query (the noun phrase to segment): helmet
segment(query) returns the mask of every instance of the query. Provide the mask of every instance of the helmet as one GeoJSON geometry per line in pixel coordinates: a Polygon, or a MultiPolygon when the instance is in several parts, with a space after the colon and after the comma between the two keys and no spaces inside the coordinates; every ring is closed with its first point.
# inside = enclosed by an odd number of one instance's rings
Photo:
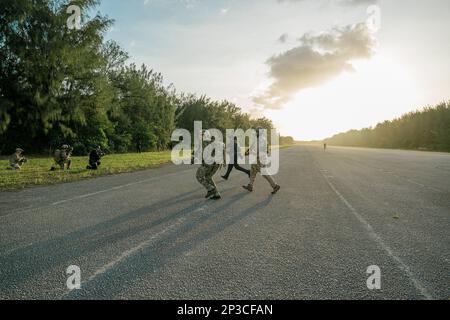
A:
{"type": "Polygon", "coordinates": [[[66,150],[64,149],[69,149],[69,146],[65,144],[66,145],[62,145],[61,149],[66,150]]]}
{"type": "Polygon", "coordinates": [[[24,152],[24,150],[20,148],[16,148],[16,153],[20,153],[24,152]]]}

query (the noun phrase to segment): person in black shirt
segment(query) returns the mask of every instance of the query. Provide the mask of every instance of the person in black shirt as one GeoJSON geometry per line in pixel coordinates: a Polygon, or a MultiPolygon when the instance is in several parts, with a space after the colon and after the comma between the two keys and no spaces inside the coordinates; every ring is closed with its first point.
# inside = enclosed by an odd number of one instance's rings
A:
{"type": "Polygon", "coordinates": [[[248,170],[242,167],[238,164],[238,151],[240,147],[238,144],[238,140],[237,137],[234,137],[234,164],[229,164],[228,167],[226,174],[223,176],[222,177],[223,179],[228,180],[229,177],[233,169],[233,168],[237,170],[246,173],[249,177],[250,175],[250,170],[248,170]]]}
{"type": "Polygon", "coordinates": [[[89,170],[97,170],[101,163],[100,161],[104,154],[100,147],[98,145],[98,147],[90,152],[89,157],[89,164],[86,168],[89,170]]]}

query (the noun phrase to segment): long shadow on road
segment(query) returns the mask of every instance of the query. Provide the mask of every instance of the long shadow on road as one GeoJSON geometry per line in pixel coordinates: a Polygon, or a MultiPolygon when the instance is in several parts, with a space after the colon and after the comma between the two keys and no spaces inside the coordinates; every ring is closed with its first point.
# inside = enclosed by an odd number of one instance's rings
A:
{"type": "MultiPolygon", "coordinates": [[[[162,209],[166,210],[176,205],[199,199],[197,189],[172,198],[154,203],[150,206],[137,209],[114,218],[73,232],[68,234],[21,248],[5,254],[0,254],[0,274],[1,292],[6,293],[33,278],[38,278],[46,272],[60,265],[64,265],[63,272],[69,261],[73,262],[104,247],[110,246],[137,234],[154,228],[190,214],[202,206],[205,202],[197,202],[182,209],[147,223],[139,223],[131,227],[126,224],[134,220],[148,216],[162,209]]],[[[235,188],[231,187],[222,191],[225,192],[235,188]]],[[[223,206],[224,210],[230,203],[223,206]]]]}
{"type": "Polygon", "coordinates": [[[6,254],[0,255],[0,282],[4,291],[21,283],[32,277],[36,277],[40,274],[61,263],[74,260],[89,253],[136,234],[138,232],[153,228],[189,213],[197,209],[202,204],[196,203],[172,214],[163,217],[146,224],[140,224],[133,228],[120,229],[119,227],[133,220],[148,216],[162,208],[167,209],[178,204],[192,200],[198,199],[198,196],[191,196],[199,191],[194,190],[173,198],[164,200],[154,203],[150,206],[141,208],[121,215],[115,218],[76,231],[50,240],[30,245],[26,247],[15,250],[6,254]],[[117,229],[122,230],[117,233],[117,229]]]}
{"type": "Polygon", "coordinates": [[[162,269],[167,263],[176,258],[191,250],[203,242],[213,237],[228,228],[268,205],[272,201],[272,196],[234,215],[224,211],[232,204],[238,202],[244,198],[247,194],[237,194],[222,206],[213,209],[207,214],[201,214],[195,219],[191,219],[178,229],[141,250],[139,256],[135,255],[132,263],[122,264],[113,269],[99,276],[92,281],[83,285],[82,290],[73,291],[65,298],[72,299],[105,299],[117,297],[120,293],[127,289],[131,282],[136,279],[141,275],[146,275],[153,274],[157,271],[162,269]],[[230,214],[230,216],[224,216],[224,214],[230,214]],[[205,226],[208,222],[211,226],[205,226]],[[201,230],[202,226],[206,229],[201,230]]]}

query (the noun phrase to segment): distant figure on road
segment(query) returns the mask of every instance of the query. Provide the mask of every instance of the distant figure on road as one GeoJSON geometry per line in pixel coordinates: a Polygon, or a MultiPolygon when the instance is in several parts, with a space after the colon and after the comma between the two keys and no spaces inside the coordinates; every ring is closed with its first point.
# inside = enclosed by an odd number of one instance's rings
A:
{"type": "Polygon", "coordinates": [[[71,153],[73,152],[73,148],[68,145],[63,145],[60,149],[56,150],[54,154],[54,158],[55,164],[51,167],[51,171],[55,171],[57,168],[58,165],[62,171],[63,170],[64,170],[67,164],[67,170],[70,170],[71,164],[71,153]]]}
{"type": "MultiPolygon", "coordinates": [[[[197,181],[204,186],[207,191],[205,198],[213,200],[218,200],[222,198],[213,179],[214,175],[221,169],[222,165],[214,163],[215,164],[207,164],[203,158],[201,167],[197,170],[196,177],[197,181]]],[[[209,131],[205,130],[203,132],[203,149],[208,145],[205,140],[209,140],[210,136],[209,131]]],[[[214,138],[212,141],[214,142],[214,138]]]]}
{"type": "Polygon", "coordinates": [[[17,148],[14,154],[11,155],[9,159],[10,165],[8,168],[10,170],[20,170],[24,163],[28,162],[27,161],[27,159],[23,156],[24,150],[20,148],[17,148]]]}
{"type": "MultiPolygon", "coordinates": [[[[247,156],[250,152],[252,149],[254,153],[256,149],[257,155],[257,164],[253,164],[251,165],[250,176],[250,182],[247,186],[243,186],[243,188],[251,192],[253,192],[253,188],[256,177],[258,173],[261,173],[261,169],[263,165],[260,160],[260,154],[258,145],[254,145],[250,147],[250,148],[246,153],[247,156]]],[[[262,175],[263,178],[266,179],[273,189],[272,194],[276,194],[280,189],[281,188],[274,180],[271,176],[266,175],[262,175]]],[[[259,142],[259,132],[260,128],[259,128],[255,131],[257,131],[257,141],[254,143],[258,144],[259,142]]]]}
{"type": "Polygon", "coordinates": [[[90,152],[89,157],[89,164],[86,168],[89,170],[97,170],[98,168],[101,164],[100,159],[105,155],[100,146],[98,146],[98,147],[90,152]]]}
{"type": "Polygon", "coordinates": [[[327,149],[327,145],[328,144],[324,143],[324,151],[328,150],[327,149]]]}
{"type": "Polygon", "coordinates": [[[246,173],[250,178],[250,170],[248,170],[242,167],[238,164],[238,149],[240,152],[240,146],[239,146],[237,137],[234,137],[234,164],[230,164],[228,165],[228,169],[225,175],[221,177],[227,181],[234,167],[237,170],[246,173]]]}

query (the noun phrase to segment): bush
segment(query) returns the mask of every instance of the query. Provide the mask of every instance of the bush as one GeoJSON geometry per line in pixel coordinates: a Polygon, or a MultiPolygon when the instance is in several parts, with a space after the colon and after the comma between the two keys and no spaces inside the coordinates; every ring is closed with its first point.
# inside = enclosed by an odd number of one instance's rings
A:
{"type": "Polygon", "coordinates": [[[439,104],[435,108],[428,107],[419,111],[411,112],[391,121],[386,121],[373,128],[367,128],[360,130],[353,130],[333,136],[325,141],[331,145],[335,145],[359,147],[395,148],[437,151],[450,151],[450,101],[439,104]]]}
{"type": "Polygon", "coordinates": [[[88,148],[83,144],[79,142],[76,142],[73,146],[73,155],[78,156],[84,156],[88,154],[88,148]]]}

